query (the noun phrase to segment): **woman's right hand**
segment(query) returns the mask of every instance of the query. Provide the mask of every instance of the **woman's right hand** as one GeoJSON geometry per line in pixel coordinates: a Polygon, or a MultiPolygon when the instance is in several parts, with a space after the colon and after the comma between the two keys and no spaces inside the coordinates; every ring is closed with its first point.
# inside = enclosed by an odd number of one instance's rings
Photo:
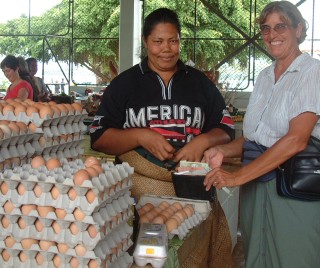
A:
{"type": "Polygon", "coordinates": [[[216,147],[212,147],[204,152],[204,156],[203,157],[202,162],[204,162],[208,163],[211,169],[213,169],[221,166],[223,161],[224,156],[222,152],[216,147]]]}
{"type": "Polygon", "coordinates": [[[162,161],[166,160],[171,159],[174,157],[175,149],[162,135],[153,130],[145,129],[144,130],[144,131],[140,133],[138,140],[140,145],[148,151],[157,158],[162,161]]]}

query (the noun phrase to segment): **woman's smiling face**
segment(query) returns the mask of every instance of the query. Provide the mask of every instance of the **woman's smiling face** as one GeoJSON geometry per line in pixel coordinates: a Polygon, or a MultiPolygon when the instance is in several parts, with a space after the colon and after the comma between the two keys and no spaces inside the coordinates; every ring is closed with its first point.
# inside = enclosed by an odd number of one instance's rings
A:
{"type": "Polygon", "coordinates": [[[147,50],[148,59],[149,67],[154,71],[158,73],[165,72],[174,72],[177,67],[176,65],[179,58],[180,52],[180,38],[179,34],[175,25],[170,23],[157,23],[151,33],[144,41],[144,45],[147,50]]]}
{"type": "Polygon", "coordinates": [[[295,51],[299,48],[298,39],[301,35],[301,31],[302,29],[300,24],[295,28],[286,22],[282,21],[279,12],[274,12],[267,17],[265,22],[261,25],[261,29],[266,28],[270,29],[264,34],[262,30],[262,37],[267,48],[270,54],[276,59],[281,59],[285,58],[295,51]]]}

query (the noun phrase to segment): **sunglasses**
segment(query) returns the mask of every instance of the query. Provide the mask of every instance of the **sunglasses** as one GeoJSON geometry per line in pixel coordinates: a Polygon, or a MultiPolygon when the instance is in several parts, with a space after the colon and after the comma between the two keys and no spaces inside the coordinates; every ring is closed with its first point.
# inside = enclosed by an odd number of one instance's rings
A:
{"type": "Polygon", "coordinates": [[[283,23],[278,23],[280,24],[276,24],[273,28],[267,25],[261,25],[260,30],[260,31],[262,35],[266,35],[270,34],[271,30],[272,29],[278,33],[278,34],[282,34],[285,33],[289,26],[287,24],[283,23]]]}

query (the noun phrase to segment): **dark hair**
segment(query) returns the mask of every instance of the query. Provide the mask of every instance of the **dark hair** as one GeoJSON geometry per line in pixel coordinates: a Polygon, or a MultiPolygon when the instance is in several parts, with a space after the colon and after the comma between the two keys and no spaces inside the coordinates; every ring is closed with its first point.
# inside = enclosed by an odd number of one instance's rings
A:
{"type": "Polygon", "coordinates": [[[28,64],[29,65],[33,62],[37,62],[37,59],[33,57],[29,57],[31,58],[26,59],[26,61],[28,64]]]}
{"type": "Polygon", "coordinates": [[[146,39],[151,33],[156,25],[160,23],[169,23],[175,25],[177,29],[179,36],[181,36],[181,27],[178,16],[175,12],[167,8],[160,8],[158,9],[157,9],[152,12],[145,18],[143,28],[143,37],[146,39]]]}
{"type": "Polygon", "coordinates": [[[15,70],[19,67],[19,62],[17,58],[15,56],[11,55],[8,55],[2,60],[1,65],[1,69],[4,69],[5,67],[15,70]]]}
{"type": "Polygon", "coordinates": [[[28,64],[26,60],[23,57],[19,56],[21,57],[17,57],[17,59],[19,63],[19,75],[21,78],[22,79],[26,81],[32,86],[33,92],[33,99],[34,101],[38,101],[39,90],[34,78],[30,75],[29,70],[28,64]]]}
{"type": "Polygon", "coordinates": [[[290,25],[295,28],[297,27],[299,23],[302,25],[302,33],[299,39],[298,38],[298,43],[301,44],[305,39],[307,35],[306,33],[308,28],[307,22],[306,21],[303,17],[299,10],[295,5],[288,1],[275,1],[268,4],[267,4],[261,12],[260,16],[256,19],[256,22],[261,26],[266,20],[269,15],[275,12],[279,13],[282,20],[290,25]]]}

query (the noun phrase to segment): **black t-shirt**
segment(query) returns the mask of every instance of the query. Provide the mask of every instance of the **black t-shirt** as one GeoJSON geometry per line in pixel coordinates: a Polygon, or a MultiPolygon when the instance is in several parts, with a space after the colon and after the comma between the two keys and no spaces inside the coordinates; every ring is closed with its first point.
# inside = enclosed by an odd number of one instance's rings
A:
{"type": "Polygon", "coordinates": [[[185,144],[198,135],[209,131],[215,128],[223,129],[232,139],[234,136],[234,124],[228,112],[223,98],[216,86],[208,79],[204,73],[194,68],[185,65],[180,61],[178,61],[178,69],[171,79],[167,87],[159,76],[147,66],[147,57],[139,64],[134,66],[118,75],[110,84],[104,94],[90,130],[91,140],[92,145],[107,129],[112,128],[122,129],[127,128],[151,128],[160,133],[170,142],[177,142],[180,144],[185,144]]]}

